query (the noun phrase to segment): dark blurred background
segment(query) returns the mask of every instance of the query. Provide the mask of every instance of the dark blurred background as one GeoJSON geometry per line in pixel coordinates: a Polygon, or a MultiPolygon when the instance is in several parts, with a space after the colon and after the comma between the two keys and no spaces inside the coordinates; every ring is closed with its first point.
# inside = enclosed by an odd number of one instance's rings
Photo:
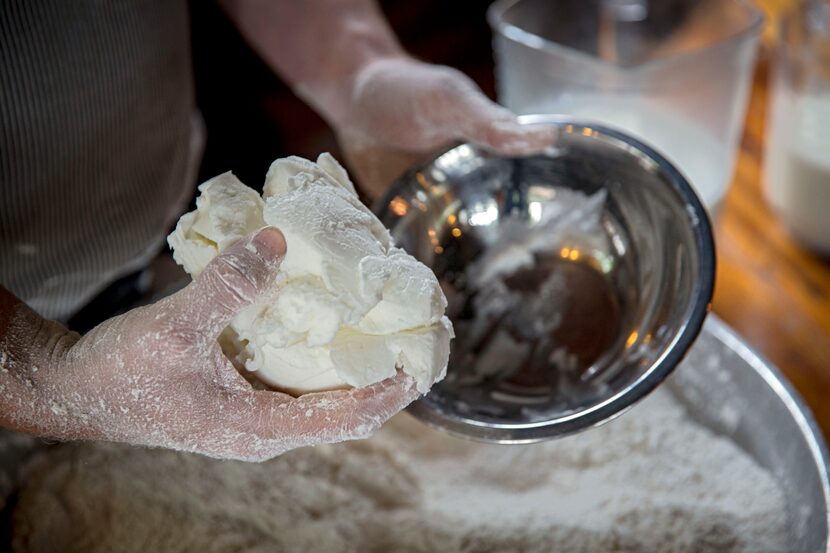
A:
{"type": "MultiPolygon", "coordinates": [[[[222,172],[232,170],[244,183],[256,188],[260,187],[270,163],[276,158],[291,155],[315,158],[321,151],[329,151],[340,159],[334,137],[323,120],[293,94],[289,88],[254,53],[216,3],[202,0],[192,0],[190,4],[197,100],[208,130],[206,149],[198,181],[202,182],[222,172]]],[[[379,3],[404,47],[415,56],[426,61],[453,66],[469,74],[492,99],[494,95],[491,36],[485,15],[490,0],[424,1],[388,0],[379,3]]]]}
{"type": "MultiPolygon", "coordinates": [[[[342,161],[334,136],[324,121],[299,99],[261,60],[247,44],[215,1],[190,0],[192,43],[197,102],[207,127],[207,141],[197,182],[201,183],[223,172],[232,171],[248,186],[261,190],[268,167],[276,158],[294,155],[315,159],[320,152],[329,151],[342,161]]],[[[491,49],[491,36],[485,15],[491,0],[461,0],[453,2],[390,0],[379,3],[403,45],[411,54],[426,61],[454,66],[471,76],[490,97],[494,97],[493,63],[491,49]]],[[[138,271],[115,281],[68,322],[69,328],[84,333],[107,318],[170,293],[187,281],[183,272],[174,262],[165,244],[148,271],[138,271]]],[[[188,211],[195,208],[196,187],[188,211]]]]}

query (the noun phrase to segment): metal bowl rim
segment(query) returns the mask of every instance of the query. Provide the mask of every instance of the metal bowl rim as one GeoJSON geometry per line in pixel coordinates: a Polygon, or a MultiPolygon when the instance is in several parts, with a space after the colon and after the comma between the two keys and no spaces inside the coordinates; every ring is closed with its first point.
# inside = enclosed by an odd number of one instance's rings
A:
{"type": "MultiPolygon", "coordinates": [[[[822,495],[824,499],[826,528],[830,528],[830,474],[828,474],[828,461],[830,457],[823,434],[806,402],[779,369],[744,341],[730,326],[714,314],[708,318],[707,329],[718,340],[734,352],[756,372],[782,402],[798,427],[807,444],[820,477],[822,495]]],[[[823,553],[830,553],[830,539],[828,538],[823,549],[823,553]]]]}

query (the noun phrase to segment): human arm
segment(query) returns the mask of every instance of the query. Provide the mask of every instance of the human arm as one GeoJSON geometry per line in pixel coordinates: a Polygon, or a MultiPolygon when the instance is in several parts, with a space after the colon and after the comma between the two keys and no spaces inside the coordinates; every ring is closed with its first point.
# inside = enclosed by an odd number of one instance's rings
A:
{"type": "Polygon", "coordinates": [[[115,441],[193,451],[216,457],[262,461],[295,447],[365,437],[416,397],[411,381],[403,375],[364,389],[310,394],[295,398],[278,392],[252,389],[222,353],[215,339],[230,320],[273,282],[286,247],[280,232],[269,229],[241,240],[211,262],[199,277],[181,291],[154,304],[131,311],[103,323],[82,337],[57,323],[43,319],[5,289],[0,291],[0,426],[60,440],[90,439],[115,441]]]}
{"type": "Polygon", "coordinates": [[[319,112],[337,132],[341,145],[358,179],[371,195],[377,196],[397,173],[416,158],[459,139],[470,141],[509,155],[521,155],[539,150],[550,144],[554,137],[552,127],[520,126],[512,113],[487,99],[470,79],[458,71],[447,67],[427,64],[414,59],[403,50],[374,2],[370,0],[311,0],[300,2],[281,0],[222,0],[222,5],[263,59],[293,87],[296,92],[319,112]]]}

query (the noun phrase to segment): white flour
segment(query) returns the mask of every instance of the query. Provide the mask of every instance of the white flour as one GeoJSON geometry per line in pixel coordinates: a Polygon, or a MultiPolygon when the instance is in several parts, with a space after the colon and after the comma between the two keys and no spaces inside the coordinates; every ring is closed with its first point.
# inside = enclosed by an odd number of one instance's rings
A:
{"type": "Polygon", "coordinates": [[[478,552],[753,552],[785,552],[787,535],[784,501],[773,479],[730,442],[691,422],[667,392],[660,390],[628,414],[600,428],[570,438],[529,446],[494,446],[462,441],[431,430],[403,415],[396,418],[371,440],[295,451],[263,464],[218,461],[190,454],[107,445],[62,445],[45,458],[23,491],[15,516],[16,551],[171,551],[478,552]]]}

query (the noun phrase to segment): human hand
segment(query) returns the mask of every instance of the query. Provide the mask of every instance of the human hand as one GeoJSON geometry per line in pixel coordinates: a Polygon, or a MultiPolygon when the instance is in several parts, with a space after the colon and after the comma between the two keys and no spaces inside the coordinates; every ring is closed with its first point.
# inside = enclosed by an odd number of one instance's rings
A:
{"type": "Polygon", "coordinates": [[[268,0],[221,0],[221,4],[254,48],[277,73],[334,128],[351,169],[366,194],[377,197],[390,182],[415,161],[458,140],[465,140],[507,155],[525,155],[541,150],[553,142],[556,134],[553,127],[519,125],[514,114],[487,99],[471,79],[455,69],[423,63],[407,55],[397,40],[376,2],[372,0],[305,0],[301,2],[276,2],[268,0]]]}
{"type": "Polygon", "coordinates": [[[455,140],[466,140],[505,155],[517,156],[530,154],[542,150],[555,140],[556,130],[553,126],[521,125],[513,113],[489,100],[467,75],[449,67],[428,64],[403,56],[376,60],[363,67],[352,80],[350,107],[339,121],[334,122],[340,144],[352,170],[368,195],[376,198],[406,168],[424,156],[445,147],[455,140]]]}
{"type": "Polygon", "coordinates": [[[168,298],[106,321],[82,337],[50,321],[45,321],[19,302],[0,339],[0,391],[0,416],[7,427],[59,439],[100,439],[192,451],[215,457],[260,461],[297,447],[366,437],[417,397],[412,380],[403,374],[367,388],[310,394],[295,398],[275,391],[254,390],[225,357],[216,340],[232,318],[272,284],[286,247],[281,233],[269,228],[243,239],[215,258],[190,285],[168,298]]]}

